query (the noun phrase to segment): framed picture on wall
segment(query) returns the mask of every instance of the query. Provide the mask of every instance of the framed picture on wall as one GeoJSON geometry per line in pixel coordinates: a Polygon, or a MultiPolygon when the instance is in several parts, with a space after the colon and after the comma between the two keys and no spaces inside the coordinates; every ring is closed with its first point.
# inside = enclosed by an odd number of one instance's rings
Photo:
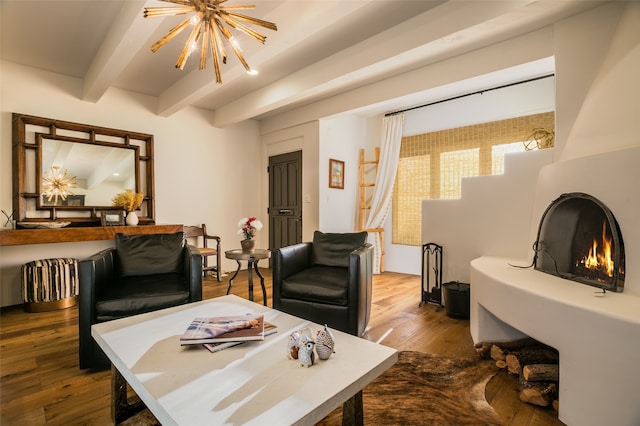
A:
{"type": "Polygon", "coordinates": [[[124,210],[107,210],[102,212],[101,219],[101,226],[123,226],[125,223],[124,210]]]}
{"type": "Polygon", "coordinates": [[[329,159],[329,187],[331,188],[344,189],[344,163],[345,162],[333,159],[329,159]]]}

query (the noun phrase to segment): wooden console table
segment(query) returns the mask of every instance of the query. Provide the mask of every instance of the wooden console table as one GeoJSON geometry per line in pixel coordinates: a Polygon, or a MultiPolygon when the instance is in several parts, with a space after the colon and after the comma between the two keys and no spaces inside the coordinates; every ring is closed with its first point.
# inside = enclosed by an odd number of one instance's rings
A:
{"type": "Polygon", "coordinates": [[[0,230],[0,246],[7,246],[67,242],[82,242],[87,241],[110,240],[114,239],[117,233],[123,233],[132,235],[139,234],[153,234],[181,232],[183,229],[183,224],[171,224],[167,225],[114,226],[82,227],[76,227],[53,229],[30,229],[0,230]]]}

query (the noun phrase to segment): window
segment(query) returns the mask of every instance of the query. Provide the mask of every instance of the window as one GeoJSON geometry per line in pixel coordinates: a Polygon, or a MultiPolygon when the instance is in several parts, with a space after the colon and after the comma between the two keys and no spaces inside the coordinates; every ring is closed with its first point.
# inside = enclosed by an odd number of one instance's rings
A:
{"type": "Polygon", "coordinates": [[[422,199],[455,199],[461,197],[461,182],[463,177],[497,174],[504,174],[504,157],[506,153],[526,151],[524,143],[535,128],[555,129],[554,112],[544,113],[410,136],[403,137],[399,161],[393,200],[393,244],[421,246],[421,215],[422,199]]]}
{"type": "Polygon", "coordinates": [[[506,153],[522,152],[526,151],[524,141],[514,142],[515,143],[496,145],[492,146],[491,159],[492,172],[491,174],[495,175],[504,174],[504,158],[506,153]]]}
{"type": "Polygon", "coordinates": [[[399,197],[398,190],[394,191],[393,203],[393,240],[410,241],[414,241],[417,236],[418,246],[421,239],[420,231],[421,215],[421,208],[414,208],[421,205],[421,201],[426,198],[430,198],[431,177],[430,168],[430,155],[423,155],[401,158],[400,160],[396,176],[396,188],[400,186],[406,189],[403,196],[399,197]],[[396,222],[407,225],[406,226],[396,227],[396,222]],[[419,233],[415,234],[417,229],[419,233]]]}
{"type": "Polygon", "coordinates": [[[461,192],[461,182],[463,177],[479,176],[479,148],[472,149],[449,151],[440,153],[440,198],[445,199],[451,199],[460,198],[461,192]]]}

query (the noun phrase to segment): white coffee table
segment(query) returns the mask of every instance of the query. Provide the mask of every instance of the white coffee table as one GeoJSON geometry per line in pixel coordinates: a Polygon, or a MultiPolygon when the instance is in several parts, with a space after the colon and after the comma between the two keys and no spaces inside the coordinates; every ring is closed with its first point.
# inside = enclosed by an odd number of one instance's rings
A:
{"type": "Polygon", "coordinates": [[[230,424],[281,425],[290,424],[313,425],[344,403],[349,416],[346,423],[362,423],[362,388],[397,362],[396,350],[338,331],[333,331],[336,341],[336,352],[326,361],[317,361],[311,368],[302,367],[298,361],[287,359],[287,339],[293,331],[309,326],[315,331],[321,326],[232,295],[98,324],[92,326],[92,335],[114,365],[113,403],[122,402],[123,396],[117,390],[121,375],[160,422],[164,425],[207,425],[230,424]],[[266,320],[277,325],[280,331],[261,342],[247,343],[212,354],[204,348],[189,348],[180,346],[179,338],[194,317],[243,314],[250,313],[264,313],[266,320]]]}

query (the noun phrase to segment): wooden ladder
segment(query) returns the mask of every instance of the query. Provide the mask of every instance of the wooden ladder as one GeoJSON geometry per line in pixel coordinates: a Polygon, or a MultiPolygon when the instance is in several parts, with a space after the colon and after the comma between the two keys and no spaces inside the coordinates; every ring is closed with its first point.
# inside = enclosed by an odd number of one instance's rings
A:
{"type": "Polygon", "coordinates": [[[365,219],[367,212],[371,209],[371,205],[366,203],[367,188],[375,188],[375,174],[374,177],[374,182],[366,182],[366,171],[367,166],[374,166],[375,173],[377,174],[380,157],[380,147],[375,147],[375,160],[365,160],[365,151],[362,147],[360,150],[360,164],[359,168],[360,176],[360,212],[359,216],[360,230],[372,233],[378,233],[380,236],[381,249],[380,264],[380,272],[384,272],[384,228],[365,228],[365,219]]]}

